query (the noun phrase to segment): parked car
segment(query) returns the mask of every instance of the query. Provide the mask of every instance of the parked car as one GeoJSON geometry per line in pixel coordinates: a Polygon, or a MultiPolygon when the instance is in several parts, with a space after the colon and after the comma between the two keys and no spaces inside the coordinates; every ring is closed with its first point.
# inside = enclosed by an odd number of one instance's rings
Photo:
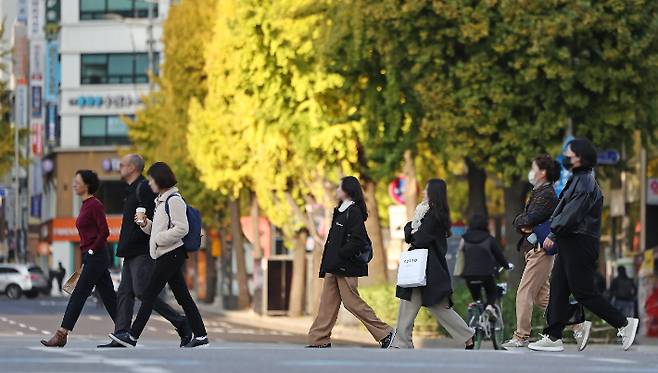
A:
{"type": "Polygon", "coordinates": [[[40,293],[45,294],[50,294],[50,284],[46,276],[40,268],[33,264],[0,264],[0,293],[5,293],[10,299],[19,299],[23,294],[29,298],[36,298],[40,293]]]}

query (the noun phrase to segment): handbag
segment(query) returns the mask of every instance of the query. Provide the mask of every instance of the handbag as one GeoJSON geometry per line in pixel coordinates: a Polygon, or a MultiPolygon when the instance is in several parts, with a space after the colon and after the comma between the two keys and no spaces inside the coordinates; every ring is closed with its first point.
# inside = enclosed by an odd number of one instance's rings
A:
{"type": "MultiPolygon", "coordinates": [[[[545,239],[550,235],[551,231],[550,229],[551,225],[551,221],[547,219],[547,221],[535,227],[533,231],[537,237],[539,245],[543,245],[545,239]]],[[[550,256],[557,254],[558,250],[557,243],[549,250],[545,250],[546,254],[550,256]]]]}
{"type": "Polygon", "coordinates": [[[62,287],[62,291],[63,291],[71,296],[76,286],[84,266],[84,263],[80,268],[80,269],[75,271],[62,287]]]}
{"type": "Polygon", "coordinates": [[[463,238],[460,242],[459,248],[458,248],[456,256],[456,260],[453,272],[453,276],[457,276],[458,277],[462,275],[464,270],[465,265],[464,244],[463,238]]]}
{"type": "Polygon", "coordinates": [[[412,288],[426,286],[426,270],[428,253],[428,249],[414,249],[401,253],[397,281],[397,285],[403,288],[412,288]]]}

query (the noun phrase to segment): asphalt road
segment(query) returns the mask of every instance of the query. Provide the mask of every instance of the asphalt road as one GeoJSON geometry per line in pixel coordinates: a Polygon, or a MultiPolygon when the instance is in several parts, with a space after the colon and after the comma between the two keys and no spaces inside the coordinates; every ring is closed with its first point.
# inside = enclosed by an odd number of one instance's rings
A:
{"type": "Polygon", "coordinates": [[[574,345],[567,346],[567,351],[557,354],[532,352],[528,350],[508,351],[466,351],[459,349],[384,350],[346,345],[329,350],[303,349],[304,336],[246,327],[228,322],[217,316],[205,315],[212,344],[208,347],[189,350],[178,348],[177,337],[165,321],[152,320],[138,347],[133,349],[97,349],[95,344],[105,341],[107,332],[113,327],[103,309],[97,309],[93,303],[87,304],[79,323],[65,348],[44,348],[39,343],[40,339],[50,335],[58,326],[66,303],[65,299],[46,299],[11,301],[1,297],[0,302],[0,373],[69,372],[116,372],[139,373],[200,372],[334,373],[417,372],[528,372],[548,370],[554,372],[631,373],[658,373],[658,347],[645,345],[634,346],[631,351],[623,352],[619,346],[591,346],[582,353],[577,352],[574,345]]]}

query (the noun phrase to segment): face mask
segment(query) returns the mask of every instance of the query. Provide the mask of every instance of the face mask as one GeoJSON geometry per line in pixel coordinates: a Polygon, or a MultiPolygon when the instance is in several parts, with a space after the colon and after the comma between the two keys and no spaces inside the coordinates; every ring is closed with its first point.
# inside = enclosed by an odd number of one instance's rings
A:
{"type": "Polygon", "coordinates": [[[528,174],[528,181],[531,185],[536,186],[536,180],[535,175],[536,177],[534,170],[530,170],[528,174]]]}
{"type": "Polygon", "coordinates": [[[571,170],[573,167],[573,165],[570,157],[566,157],[566,155],[562,160],[562,164],[567,170],[571,170]]]}

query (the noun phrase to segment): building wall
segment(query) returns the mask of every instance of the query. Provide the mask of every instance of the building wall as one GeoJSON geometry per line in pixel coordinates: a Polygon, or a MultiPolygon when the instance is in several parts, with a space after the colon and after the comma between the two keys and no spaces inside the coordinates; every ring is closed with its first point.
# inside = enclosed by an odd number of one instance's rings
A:
{"type": "Polygon", "coordinates": [[[103,161],[118,158],[117,152],[109,148],[102,150],[100,148],[95,150],[91,149],[86,151],[82,150],[74,151],[58,150],[55,165],[55,176],[57,188],[56,198],[58,203],[56,213],[57,217],[73,217],[77,215],[75,210],[74,193],[71,187],[75,172],[80,169],[89,169],[97,172],[101,181],[106,180],[120,180],[120,175],[115,171],[108,172],[103,169],[103,161]]]}

